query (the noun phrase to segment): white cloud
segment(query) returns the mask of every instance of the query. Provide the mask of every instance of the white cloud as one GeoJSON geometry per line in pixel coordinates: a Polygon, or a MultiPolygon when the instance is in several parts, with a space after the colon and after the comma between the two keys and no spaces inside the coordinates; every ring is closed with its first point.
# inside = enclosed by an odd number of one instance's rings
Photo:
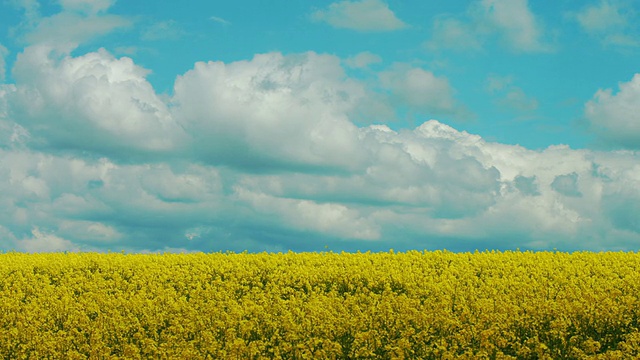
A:
{"type": "Polygon", "coordinates": [[[356,54],[355,56],[350,57],[345,60],[346,65],[352,68],[366,68],[373,64],[376,64],[382,62],[382,58],[377,55],[367,51],[356,54]]]}
{"type": "Polygon", "coordinates": [[[153,24],[143,31],[141,35],[141,39],[146,41],[167,40],[176,40],[180,38],[185,35],[185,32],[175,20],[168,20],[166,21],[161,21],[153,24]]]}
{"type": "MultiPolygon", "coordinates": [[[[507,246],[542,249],[560,248],[616,249],[632,239],[640,240],[640,234],[634,224],[624,212],[611,210],[619,203],[626,209],[634,212],[633,201],[621,203],[621,191],[631,192],[640,180],[640,167],[631,164],[639,159],[635,153],[619,154],[599,153],[559,146],[540,151],[527,150],[521,147],[484,142],[479,136],[460,132],[436,121],[430,121],[410,132],[396,133],[384,127],[374,126],[362,130],[366,135],[366,143],[375,153],[375,159],[365,171],[348,177],[308,175],[255,175],[242,179],[241,186],[255,194],[268,194],[270,198],[321,200],[329,203],[346,205],[380,226],[381,239],[405,237],[415,233],[417,237],[437,239],[444,237],[457,239],[453,246],[473,246],[477,244],[493,244],[484,246],[507,246]],[[616,224],[625,229],[622,234],[616,224]]],[[[453,245],[437,243],[448,248],[453,245]]]]}
{"type": "Polygon", "coordinates": [[[482,40],[472,24],[453,18],[436,18],[433,23],[432,28],[432,39],[426,42],[427,47],[432,50],[443,49],[450,49],[462,51],[479,50],[482,48],[482,40]]]}
{"type": "Polygon", "coordinates": [[[463,107],[454,100],[454,90],[449,83],[448,79],[443,76],[437,76],[430,71],[401,64],[397,64],[389,70],[381,72],[379,75],[381,85],[390,91],[392,99],[399,105],[409,107],[409,109],[424,113],[437,114],[455,114],[462,115],[465,111],[463,107]]]}
{"type": "Polygon", "coordinates": [[[425,44],[429,49],[480,50],[486,41],[495,35],[502,38],[505,45],[517,52],[544,52],[554,50],[545,38],[544,26],[531,10],[527,0],[478,0],[469,6],[465,15],[458,17],[437,18],[433,23],[432,36],[425,44]]]}
{"type": "Polygon", "coordinates": [[[396,206],[421,209],[431,216],[438,217],[460,217],[483,211],[493,202],[492,192],[498,191],[497,170],[490,168],[486,168],[476,160],[448,153],[448,148],[452,141],[444,134],[453,134],[467,136],[433,120],[425,124],[413,132],[397,133],[385,127],[375,126],[360,129],[362,145],[370,154],[371,159],[366,169],[347,176],[337,175],[302,174],[285,176],[275,175],[256,175],[243,178],[240,183],[243,187],[255,192],[266,192],[273,196],[298,199],[316,199],[328,202],[338,202],[360,206],[396,206]],[[458,173],[465,173],[466,177],[460,177],[458,173]]]}
{"type": "Polygon", "coordinates": [[[358,129],[359,145],[370,155],[365,168],[346,174],[327,174],[322,172],[257,174],[190,163],[118,165],[108,160],[86,160],[14,150],[0,150],[3,163],[0,174],[0,223],[5,224],[2,247],[33,251],[54,251],[84,249],[126,248],[132,251],[172,248],[190,250],[248,246],[252,250],[294,248],[319,249],[328,241],[374,241],[378,246],[398,248],[399,242],[411,248],[438,247],[467,249],[477,247],[514,247],[542,249],[627,249],[640,239],[640,228],[632,215],[637,212],[637,189],[640,184],[639,154],[631,152],[612,153],[575,150],[560,146],[534,151],[515,146],[485,142],[481,137],[456,130],[433,119],[413,130],[396,132],[379,125],[358,129]]]}
{"type": "Polygon", "coordinates": [[[603,41],[604,44],[608,44],[616,46],[627,47],[636,47],[640,46],[640,42],[636,36],[627,34],[619,33],[611,33],[613,34],[608,34],[604,36],[603,41]]]}
{"type": "Polygon", "coordinates": [[[23,21],[16,27],[11,30],[12,35],[30,44],[46,44],[51,47],[69,51],[81,44],[100,36],[105,35],[117,29],[129,28],[133,23],[130,19],[118,15],[108,14],[107,10],[116,2],[112,0],[60,0],[62,11],[47,17],[41,17],[40,8],[38,1],[24,0],[17,3],[25,12],[23,21]]]}
{"type": "Polygon", "coordinates": [[[168,168],[164,167],[146,170],[141,177],[141,185],[145,192],[163,201],[171,203],[198,203],[206,200],[205,194],[216,193],[222,192],[219,175],[215,172],[208,172],[200,168],[192,167],[190,173],[176,174],[168,168]]]}
{"type": "Polygon", "coordinates": [[[356,143],[357,129],[349,120],[347,114],[356,108],[365,93],[362,85],[346,78],[337,57],[310,53],[284,56],[278,53],[257,55],[250,61],[242,61],[225,64],[221,62],[196,63],[195,67],[176,80],[173,113],[192,137],[195,150],[206,162],[221,163],[257,170],[274,167],[306,169],[319,168],[351,168],[359,166],[363,155],[356,143]]]}
{"type": "Polygon", "coordinates": [[[0,83],[3,83],[5,79],[6,71],[6,62],[5,58],[9,53],[8,49],[1,44],[0,45],[0,83]]]}
{"type": "MultiPolygon", "coordinates": [[[[133,251],[169,249],[196,250],[240,250],[322,249],[327,242],[353,248],[434,248],[462,249],[488,248],[634,249],[640,241],[640,227],[636,219],[640,178],[640,153],[631,151],[601,152],[558,146],[539,151],[490,142],[432,119],[413,129],[394,131],[385,125],[355,126],[350,113],[366,100],[365,85],[346,76],[337,57],[312,53],[285,55],[277,53],[263,54],[246,61],[200,63],[177,79],[171,105],[164,104],[144,77],[149,73],[126,58],[115,58],[104,50],[74,57],[36,45],[18,56],[15,68],[16,84],[0,86],[0,154],[0,248],[33,251],[122,248],[133,251]]],[[[432,111],[449,111],[456,106],[448,80],[423,69],[398,65],[379,78],[405,105],[432,111]]],[[[633,118],[640,80],[639,74],[616,94],[602,89],[590,103],[592,119],[633,118]]],[[[512,77],[497,77],[487,85],[490,91],[507,93],[515,85],[512,77]]]]}
{"type": "Polygon", "coordinates": [[[590,101],[585,104],[585,116],[590,126],[590,130],[602,140],[612,145],[640,149],[640,74],[635,74],[629,82],[620,83],[618,92],[614,94],[612,89],[599,89],[590,101]]]}
{"type": "MultiPolygon", "coordinates": [[[[189,164],[172,169],[166,165],[117,165],[105,159],[95,160],[81,160],[74,157],[45,155],[28,151],[0,151],[3,165],[0,169],[0,220],[17,239],[28,238],[19,248],[31,251],[42,250],[55,250],[47,244],[54,243],[56,249],[63,250],[68,248],[97,249],[120,244],[140,249],[155,241],[165,241],[164,246],[172,242],[178,245],[182,238],[180,232],[197,224],[223,216],[217,213],[220,202],[221,184],[217,170],[189,164]],[[28,235],[35,226],[46,230],[35,236],[28,235]]],[[[0,240],[0,245],[5,246],[4,240],[0,240]]]]}
{"type": "Polygon", "coordinates": [[[40,20],[35,28],[24,36],[25,40],[32,44],[38,44],[45,43],[51,46],[74,46],[99,36],[107,34],[118,28],[125,28],[132,25],[131,21],[123,17],[115,15],[85,16],[86,15],[70,12],[64,12],[40,20]]]}
{"type": "Polygon", "coordinates": [[[607,0],[601,0],[596,4],[592,4],[585,7],[580,11],[575,13],[569,13],[568,17],[575,19],[584,31],[597,38],[605,45],[609,45],[625,47],[635,47],[640,46],[640,41],[637,40],[637,34],[632,33],[631,21],[629,18],[630,10],[624,8],[620,2],[607,0]]]}
{"type": "Polygon", "coordinates": [[[216,16],[212,16],[209,18],[215,22],[216,22],[225,26],[231,25],[231,22],[223,18],[216,16]]]}
{"type": "Polygon", "coordinates": [[[488,26],[492,31],[496,31],[506,40],[510,47],[515,50],[527,52],[548,51],[551,47],[543,42],[543,27],[536,18],[529,8],[528,0],[483,0],[477,4],[475,16],[479,16],[482,26],[488,26]]]}
{"type": "Polygon", "coordinates": [[[610,30],[612,28],[624,27],[628,21],[625,16],[621,13],[619,8],[612,1],[602,0],[597,4],[587,6],[581,11],[575,14],[575,18],[584,30],[590,32],[598,32],[610,30]]]}
{"type": "Polygon", "coordinates": [[[507,110],[523,114],[531,113],[538,108],[538,101],[533,97],[529,96],[519,87],[514,85],[514,76],[499,76],[494,74],[488,76],[486,82],[486,91],[494,96],[495,98],[494,102],[501,108],[507,110]]]}
{"type": "Polygon", "coordinates": [[[39,18],[40,14],[39,12],[40,4],[38,0],[14,0],[9,3],[23,10],[24,10],[24,14],[26,18],[27,23],[39,18]]]}
{"type": "Polygon", "coordinates": [[[498,103],[503,106],[517,111],[526,113],[534,111],[538,108],[538,101],[534,98],[526,95],[522,89],[517,87],[513,87],[513,88],[509,90],[503,98],[498,100],[498,103]]]}
{"type": "Polygon", "coordinates": [[[489,93],[494,94],[509,88],[513,84],[514,80],[514,76],[501,76],[494,74],[490,74],[486,80],[486,89],[489,93]]]}
{"type": "Polygon", "coordinates": [[[94,246],[106,243],[113,243],[123,238],[123,234],[112,226],[100,222],[81,220],[62,220],[58,226],[57,233],[63,236],[67,236],[72,239],[79,239],[86,243],[94,243],[94,246]]]}
{"type": "Polygon", "coordinates": [[[17,121],[30,132],[35,145],[61,149],[86,149],[121,158],[134,157],[146,152],[174,150],[180,140],[181,129],[173,121],[165,103],[161,101],[145,78],[148,71],[135,65],[129,57],[117,59],[103,49],[78,57],[59,54],[45,46],[32,46],[17,56],[13,74],[18,83],[15,90],[7,95],[10,101],[10,109],[17,121]]]}
{"type": "Polygon", "coordinates": [[[36,227],[32,231],[32,237],[23,239],[17,242],[18,250],[29,252],[51,252],[74,251],[81,251],[80,247],[75,245],[69,240],[60,237],[51,233],[43,232],[36,227]]]}
{"type": "Polygon", "coordinates": [[[114,4],[116,0],[59,0],[60,4],[64,10],[72,11],[76,11],[92,15],[97,13],[106,11],[114,4]]]}
{"type": "Polygon", "coordinates": [[[275,197],[260,193],[254,193],[242,188],[235,188],[237,199],[250,203],[252,208],[259,213],[276,218],[278,223],[300,231],[319,232],[326,235],[352,239],[374,240],[380,238],[379,227],[374,222],[365,218],[355,210],[349,208],[343,204],[329,203],[320,204],[310,200],[291,199],[275,197]]]}
{"type": "Polygon", "coordinates": [[[405,28],[407,25],[395,16],[394,12],[389,9],[388,5],[380,0],[361,0],[351,1],[347,0],[331,4],[326,10],[319,10],[315,12],[311,16],[313,20],[326,22],[336,28],[343,28],[361,31],[390,31],[405,28]]]}

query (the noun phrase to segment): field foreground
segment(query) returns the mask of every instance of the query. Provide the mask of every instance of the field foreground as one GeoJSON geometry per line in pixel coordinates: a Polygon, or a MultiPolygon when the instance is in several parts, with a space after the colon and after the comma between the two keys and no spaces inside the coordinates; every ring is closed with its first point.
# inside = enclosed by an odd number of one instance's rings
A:
{"type": "Polygon", "coordinates": [[[0,253],[0,359],[106,359],[110,358],[197,359],[314,359],[442,359],[457,358],[480,359],[623,359],[640,358],[640,253],[487,252],[458,254],[440,251],[396,253],[179,254],[145,255],[80,253],[36,254],[0,253]]]}

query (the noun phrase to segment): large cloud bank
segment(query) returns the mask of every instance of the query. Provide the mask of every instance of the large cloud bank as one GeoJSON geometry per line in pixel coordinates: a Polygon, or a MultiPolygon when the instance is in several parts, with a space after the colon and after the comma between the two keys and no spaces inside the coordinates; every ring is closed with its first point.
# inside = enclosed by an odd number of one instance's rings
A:
{"type": "MultiPolygon", "coordinates": [[[[177,78],[171,97],[158,96],[146,78],[148,72],[128,58],[116,58],[105,50],[75,56],[44,46],[31,46],[18,56],[12,72],[15,83],[0,85],[0,247],[4,250],[43,251],[124,249],[129,251],[228,250],[270,251],[339,249],[362,250],[446,248],[456,250],[493,248],[550,249],[635,249],[640,243],[640,154],[633,151],[607,151],[575,150],[559,145],[539,151],[490,142],[431,119],[413,129],[394,131],[384,125],[356,126],[351,119],[369,101],[367,85],[347,76],[336,56],[311,53],[287,55],[276,53],[256,55],[253,59],[229,63],[201,62],[177,78]]],[[[632,141],[640,136],[631,111],[639,97],[635,78],[616,95],[600,90],[586,108],[587,117],[611,140],[632,141]],[[613,114],[613,122],[603,123],[604,115],[613,114]]],[[[431,99],[425,89],[425,99],[393,99],[428,107],[449,107],[448,99],[431,99]]],[[[396,66],[380,76],[391,90],[401,88],[389,74],[399,71],[396,66]]],[[[447,82],[422,70],[423,76],[448,89],[447,82]]]]}

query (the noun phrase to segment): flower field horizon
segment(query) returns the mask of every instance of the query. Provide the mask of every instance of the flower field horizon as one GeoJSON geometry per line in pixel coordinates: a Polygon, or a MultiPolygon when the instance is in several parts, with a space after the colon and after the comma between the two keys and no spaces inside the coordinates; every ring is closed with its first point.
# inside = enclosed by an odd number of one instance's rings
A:
{"type": "Polygon", "coordinates": [[[0,358],[15,359],[65,358],[70,359],[175,359],[490,359],[624,359],[640,357],[640,253],[630,252],[489,251],[479,252],[420,251],[390,252],[241,253],[139,254],[107,253],[0,253],[0,358]]]}

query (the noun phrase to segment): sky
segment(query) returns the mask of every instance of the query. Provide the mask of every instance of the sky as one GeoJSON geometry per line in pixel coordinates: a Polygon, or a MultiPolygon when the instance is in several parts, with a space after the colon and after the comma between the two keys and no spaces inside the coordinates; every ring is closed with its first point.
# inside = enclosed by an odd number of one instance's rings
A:
{"type": "Polygon", "coordinates": [[[306,1],[270,0],[151,2],[139,0],[0,0],[0,251],[240,252],[437,250],[464,251],[487,250],[640,251],[640,4],[633,0],[567,0],[536,2],[524,0],[413,1],[385,0],[306,1]]]}

